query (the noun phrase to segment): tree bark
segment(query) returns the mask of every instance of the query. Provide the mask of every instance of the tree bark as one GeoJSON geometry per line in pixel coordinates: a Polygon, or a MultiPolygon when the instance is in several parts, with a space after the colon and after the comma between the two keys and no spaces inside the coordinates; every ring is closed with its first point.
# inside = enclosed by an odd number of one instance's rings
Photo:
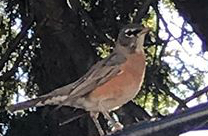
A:
{"type": "MultiPolygon", "coordinates": [[[[38,95],[44,94],[64,85],[68,84],[74,81],[83,75],[95,62],[97,58],[95,51],[87,39],[85,34],[81,28],[81,21],[74,11],[69,8],[65,0],[33,0],[34,17],[39,28],[37,35],[41,38],[41,49],[36,52],[37,56],[33,63],[33,71],[34,81],[38,84],[39,88],[38,95]]],[[[51,116],[50,113],[54,107],[45,107],[39,109],[43,112],[41,112],[40,117],[44,122],[45,126],[48,126],[47,133],[51,136],[65,136],[74,135],[79,136],[88,135],[88,131],[91,134],[88,130],[88,128],[94,128],[94,126],[88,115],[82,118],[62,126],[59,126],[59,124],[70,118],[77,115],[73,108],[67,108],[61,109],[51,116]]],[[[93,132],[94,136],[97,132],[93,132]]],[[[91,129],[95,131],[97,129],[91,129]]]]}

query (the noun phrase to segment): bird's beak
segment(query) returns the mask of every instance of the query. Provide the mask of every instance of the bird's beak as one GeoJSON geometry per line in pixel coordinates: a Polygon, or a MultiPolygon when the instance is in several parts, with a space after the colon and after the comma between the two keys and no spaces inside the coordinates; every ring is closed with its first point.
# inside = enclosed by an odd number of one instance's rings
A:
{"type": "Polygon", "coordinates": [[[150,30],[151,29],[146,27],[142,29],[144,30],[141,31],[141,34],[147,34],[150,30]]]}

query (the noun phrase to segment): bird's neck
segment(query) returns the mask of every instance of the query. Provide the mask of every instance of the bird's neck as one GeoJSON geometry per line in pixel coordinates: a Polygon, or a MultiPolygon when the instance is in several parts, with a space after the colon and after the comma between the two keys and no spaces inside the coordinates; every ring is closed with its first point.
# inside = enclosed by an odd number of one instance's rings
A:
{"type": "Polygon", "coordinates": [[[115,52],[123,54],[126,58],[127,57],[133,53],[135,53],[135,52],[139,54],[142,53],[144,53],[143,46],[139,45],[141,46],[137,46],[137,47],[133,52],[128,50],[128,49],[125,48],[127,47],[119,46],[120,45],[116,46],[114,50],[115,52]]]}
{"type": "Polygon", "coordinates": [[[140,52],[144,53],[144,50],[143,47],[144,49],[143,45],[144,45],[145,34],[141,35],[140,34],[140,38],[138,38],[136,42],[137,46],[135,50],[138,54],[140,52]]]}
{"type": "Polygon", "coordinates": [[[124,46],[117,45],[114,50],[114,51],[123,55],[126,57],[128,56],[129,52],[124,46]]]}
{"type": "Polygon", "coordinates": [[[135,50],[136,53],[144,53],[144,49],[143,45],[138,45],[136,49],[135,50]]]}

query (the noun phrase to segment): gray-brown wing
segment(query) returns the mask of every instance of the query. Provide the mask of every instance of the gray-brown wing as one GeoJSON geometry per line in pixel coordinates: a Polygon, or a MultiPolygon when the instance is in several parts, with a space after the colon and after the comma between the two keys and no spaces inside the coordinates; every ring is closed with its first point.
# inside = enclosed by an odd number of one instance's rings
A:
{"type": "Polygon", "coordinates": [[[118,74],[120,71],[120,65],[126,61],[126,60],[125,56],[116,52],[113,52],[110,56],[98,62],[93,66],[91,68],[85,75],[75,82],[71,84],[65,86],[55,90],[49,94],[47,95],[50,96],[63,95],[67,95],[71,98],[81,96],[87,94],[93,90],[97,87],[109,80],[111,78],[118,74]]]}
{"type": "Polygon", "coordinates": [[[51,105],[60,105],[56,108],[60,108],[63,105],[69,100],[78,97],[80,97],[89,93],[95,89],[97,87],[101,85],[116,75],[120,72],[120,65],[126,61],[126,57],[121,54],[114,52],[108,57],[98,62],[93,66],[91,68],[86,74],[75,82],[57,89],[45,95],[39,96],[38,98],[12,105],[7,108],[11,111],[26,109],[30,107],[38,106],[51,105]]]}

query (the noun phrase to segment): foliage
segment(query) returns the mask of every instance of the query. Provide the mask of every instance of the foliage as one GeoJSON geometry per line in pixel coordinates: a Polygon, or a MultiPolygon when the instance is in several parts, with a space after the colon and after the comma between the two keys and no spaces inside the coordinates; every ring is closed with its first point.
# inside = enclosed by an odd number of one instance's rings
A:
{"type": "MultiPolygon", "coordinates": [[[[185,99],[189,97],[200,89],[205,85],[204,78],[208,71],[204,69],[200,69],[195,65],[191,64],[189,65],[182,57],[181,51],[188,52],[185,50],[198,46],[194,44],[196,35],[185,20],[180,27],[181,33],[177,38],[171,31],[171,29],[168,25],[172,22],[166,20],[162,13],[164,7],[169,10],[170,15],[174,14],[178,11],[174,8],[174,4],[168,0],[163,0],[151,4],[147,13],[142,17],[142,21],[136,21],[140,10],[145,2],[145,0],[134,0],[133,2],[128,0],[121,1],[117,0],[101,1],[103,0],[80,0],[81,6],[77,9],[81,10],[75,16],[81,20],[80,27],[95,51],[102,59],[108,56],[112,49],[119,30],[123,25],[134,22],[138,23],[142,22],[143,25],[150,28],[151,32],[146,39],[146,44],[145,49],[147,66],[145,78],[141,93],[135,98],[135,103],[140,105],[152,115],[152,117],[159,117],[159,115],[167,115],[174,111],[178,107],[182,109],[186,107],[186,103],[185,99]],[[172,49],[170,45],[173,41],[178,43],[181,49],[180,50],[172,49]],[[163,36],[159,36],[161,32],[163,32],[163,36]]],[[[41,43],[44,39],[39,38],[38,32],[42,24],[35,21],[32,15],[30,15],[30,5],[22,1],[7,0],[0,2],[0,59],[0,108],[4,110],[7,105],[12,103],[16,98],[17,102],[20,95],[20,90],[25,90],[25,97],[33,97],[39,89],[39,84],[34,81],[35,75],[32,71],[34,64],[38,66],[36,59],[44,59],[36,57],[42,54],[46,54],[51,52],[43,52],[43,48],[48,48],[41,43]],[[24,32],[25,27],[28,29],[24,32]]],[[[28,115],[21,115],[13,116],[6,112],[2,113],[0,118],[3,119],[0,123],[7,124],[2,126],[2,131],[5,130],[5,127],[9,127],[9,122],[15,121],[16,118],[21,118],[28,115]]],[[[197,57],[203,57],[203,55],[200,56],[198,51],[197,57]]],[[[42,23],[47,27],[47,22],[42,23]]],[[[73,75],[77,78],[77,74],[73,75]]]]}

